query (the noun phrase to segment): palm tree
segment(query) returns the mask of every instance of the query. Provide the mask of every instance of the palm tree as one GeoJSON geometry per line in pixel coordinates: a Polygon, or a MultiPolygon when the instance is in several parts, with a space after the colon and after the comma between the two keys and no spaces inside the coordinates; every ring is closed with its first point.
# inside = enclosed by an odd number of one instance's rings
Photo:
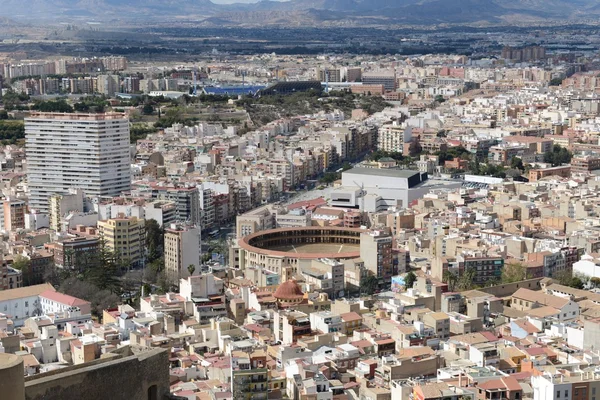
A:
{"type": "Polygon", "coordinates": [[[474,286],[473,281],[476,275],[476,270],[473,268],[469,268],[463,272],[463,274],[460,278],[459,283],[458,285],[461,290],[469,290],[474,286]]]}
{"type": "Polygon", "coordinates": [[[187,268],[190,275],[191,277],[194,274],[196,267],[192,264],[190,264],[187,268]]]}
{"type": "Polygon", "coordinates": [[[454,292],[456,288],[456,286],[458,282],[458,276],[454,272],[447,270],[443,272],[443,282],[447,283],[448,285],[448,289],[450,292],[454,292]]]}

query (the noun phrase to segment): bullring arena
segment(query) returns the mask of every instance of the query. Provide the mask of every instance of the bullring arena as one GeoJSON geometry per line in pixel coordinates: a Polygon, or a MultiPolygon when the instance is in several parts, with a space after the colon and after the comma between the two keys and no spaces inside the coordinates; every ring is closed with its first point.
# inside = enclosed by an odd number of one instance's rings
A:
{"type": "Polygon", "coordinates": [[[292,277],[297,271],[299,260],[307,260],[325,258],[342,260],[360,258],[360,234],[366,230],[354,228],[332,227],[312,227],[279,228],[257,232],[242,238],[238,240],[239,248],[240,268],[259,266],[281,275],[282,282],[292,277]]]}

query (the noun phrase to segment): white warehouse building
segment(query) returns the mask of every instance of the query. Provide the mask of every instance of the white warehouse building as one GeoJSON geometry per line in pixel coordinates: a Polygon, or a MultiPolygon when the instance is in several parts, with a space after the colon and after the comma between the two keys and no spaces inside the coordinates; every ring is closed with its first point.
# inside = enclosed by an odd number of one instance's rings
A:
{"type": "Polygon", "coordinates": [[[385,210],[391,207],[406,208],[413,201],[421,198],[432,190],[446,189],[450,190],[462,187],[462,182],[453,180],[429,180],[427,173],[410,170],[366,168],[356,167],[342,173],[342,186],[331,193],[331,206],[354,208],[369,212],[376,212],[385,210]]]}

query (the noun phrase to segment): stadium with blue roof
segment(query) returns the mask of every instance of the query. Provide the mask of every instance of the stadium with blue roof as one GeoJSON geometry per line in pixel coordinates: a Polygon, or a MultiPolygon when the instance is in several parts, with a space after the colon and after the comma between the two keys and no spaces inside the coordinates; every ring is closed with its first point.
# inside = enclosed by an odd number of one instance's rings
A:
{"type": "Polygon", "coordinates": [[[203,87],[203,93],[209,95],[233,96],[244,95],[250,95],[254,96],[260,90],[264,89],[267,86],[261,85],[254,85],[250,86],[246,85],[247,86],[239,86],[217,87],[203,87]]]}

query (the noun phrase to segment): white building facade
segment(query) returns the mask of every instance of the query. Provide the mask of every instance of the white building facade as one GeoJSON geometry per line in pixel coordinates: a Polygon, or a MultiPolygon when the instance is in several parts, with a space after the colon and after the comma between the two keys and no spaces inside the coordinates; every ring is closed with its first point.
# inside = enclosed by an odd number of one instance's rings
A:
{"type": "Polygon", "coordinates": [[[129,190],[131,186],[129,120],[122,114],[70,114],[48,113],[35,115],[25,120],[28,186],[30,201],[30,207],[40,212],[48,213],[50,195],[68,193],[69,189],[80,188],[90,197],[105,196],[115,196],[129,190]]]}

